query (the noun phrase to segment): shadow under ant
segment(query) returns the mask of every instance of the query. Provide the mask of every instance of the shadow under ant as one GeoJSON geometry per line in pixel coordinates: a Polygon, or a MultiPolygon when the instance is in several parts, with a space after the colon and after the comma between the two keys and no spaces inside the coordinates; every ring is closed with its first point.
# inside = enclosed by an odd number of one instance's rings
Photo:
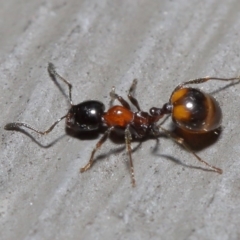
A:
{"type": "MultiPolygon", "coordinates": [[[[184,139],[188,144],[194,151],[199,151],[215,143],[218,139],[221,132],[221,128],[217,129],[219,133],[217,134],[213,132],[208,132],[204,134],[198,134],[197,138],[196,135],[197,134],[187,133],[178,128],[174,127],[172,131],[179,136],[184,138],[184,139]]],[[[11,129],[18,132],[19,132],[30,138],[33,142],[37,144],[39,147],[47,149],[51,147],[64,138],[69,136],[76,138],[80,140],[91,140],[98,139],[100,134],[104,132],[105,128],[104,127],[100,133],[99,131],[88,133],[90,132],[77,132],[72,130],[68,128],[65,129],[66,133],[60,136],[48,144],[44,145],[39,141],[31,134],[27,131],[21,128],[17,128],[11,129]]],[[[157,141],[152,151],[152,153],[156,156],[165,158],[171,161],[184,167],[206,171],[210,172],[214,172],[214,170],[208,169],[187,164],[184,163],[175,157],[169,155],[161,154],[157,154],[160,144],[160,140],[164,138],[167,139],[169,138],[163,133],[162,133],[156,137],[150,135],[150,136],[139,139],[135,137],[133,138],[132,142],[138,142],[137,146],[134,146],[132,150],[133,153],[138,150],[141,145],[145,142],[151,139],[157,141]]],[[[98,154],[95,158],[94,162],[105,160],[109,155],[118,154],[125,151],[125,142],[123,137],[121,137],[125,135],[119,131],[120,132],[112,132],[108,139],[113,143],[117,145],[122,144],[122,146],[112,149],[105,153],[98,154]]],[[[181,145],[177,144],[182,148],[185,149],[181,145]]]]}

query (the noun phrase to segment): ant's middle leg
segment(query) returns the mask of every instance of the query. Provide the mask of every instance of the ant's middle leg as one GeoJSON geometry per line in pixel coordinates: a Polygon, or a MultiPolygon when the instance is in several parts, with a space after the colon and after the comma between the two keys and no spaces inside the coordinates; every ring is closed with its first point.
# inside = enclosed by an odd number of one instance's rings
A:
{"type": "Polygon", "coordinates": [[[90,168],[91,168],[94,162],[94,156],[97,150],[100,149],[100,148],[105,141],[109,136],[109,135],[114,128],[115,127],[111,127],[107,129],[104,134],[97,143],[95,147],[92,151],[91,156],[89,161],[85,166],[80,169],[81,174],[82,173],[86,171],[90,168]]]}
{"type": "Polygon", "coordinates": [[[134,79],[132,84],[129,90],[128,97],[132,104],[136,107],[138,111],[141,111],[138,101],[134,96],[133,98],[133,93],[136,87],[137,83],[137,79],[134,79]]]}
{"type": "Polygon", "coordinates": [[[132,183],[133,188],[135,186],[135,182],[137,181],[135,181],[134,168],[132,158],[132,153],[131,142],[132,138],[129,128],[129,126],[128,126],[125,131],[125,140],[127,151],[129,156],[130,170],[132,182],[132,183]]]}

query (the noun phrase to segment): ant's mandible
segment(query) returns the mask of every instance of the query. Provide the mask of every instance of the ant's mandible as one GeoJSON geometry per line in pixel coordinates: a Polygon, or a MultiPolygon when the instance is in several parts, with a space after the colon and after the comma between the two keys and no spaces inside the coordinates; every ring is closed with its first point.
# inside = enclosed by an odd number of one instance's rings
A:
{"type": "Polygon", "coordinates": [[[116,93],[114,87],[110,93],[112,100],[116,99],[122,104],[111,107],[106,111],[103,103],[93,100],[86,101],[73,106],[71,90],[73,85],[57,73],[53,64],[49,62],[48,71],[50,75],[61,80],[68,85],[69,91],[69,101],[71,106],[67,114],[60,118],[45,131],[40,131],[26,123],[18,122],[9,123],[5,126],[5,130],[16,130],[21,127],[30,129],[41,135],[45,135],[52,131],[55,126],[66,117],[66,127],[79,132],[86,132],[99,131],[104,126],[108,127],[92,151],[90,159],[86,165],[80,169],[80,172],[85,172],[93,165],[95,153],[109,136],[111,132],[117,129],[123,130],[125,134],[125,143],[129,157],[132,185],[135,186],[135,180],[131,145],[132,135],[139,139],[151,134],[156,137],[159,137],[161,130],[173,140],[181,145],[196,157],[199,161],[203,163],[214,171],[221,174],[222,170],[208,163],[201,158],[185,143],[184,139],[174,135],[163,127],[157,122],[167,114],[171,114],[173,122],[180,128],[189,132],[198,133],[207,132],[215,129],[219,127],[221,123],[222,115],[220,107],[216,100],[210,95],[198,89],[184,86],[190,84],[200,84],[212,80],[227,81],[240,80],[240,77],[232,78],[227,78],[207,77],[195,79],[181,83],[173,91],[168,102],[164,104],[162,108],[153,107],[147,112],[142,111],[140,107],[137,99],[132,96],[137,83],[136,78],[133,82],[128,93],[128,97],[131,103],[136,107],[137,111],[132,111],[128,102],[116,93]]]}

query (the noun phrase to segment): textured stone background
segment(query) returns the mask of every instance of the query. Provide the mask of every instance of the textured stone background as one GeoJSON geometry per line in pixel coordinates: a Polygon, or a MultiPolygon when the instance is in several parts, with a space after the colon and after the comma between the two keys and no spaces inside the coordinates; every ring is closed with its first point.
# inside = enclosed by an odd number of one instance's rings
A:
{"type": "MultiPolygon", "coordinates": [[[[8,132],[3,130],[3,126],[10,121],[23,121],[33,125],[40,129],[45,129],[58,118],[66,113],[68,106],[66,99],[49,77],[46,70],[48,61],[55,63],[59,72],[73,84],[73,96],[74,104],[89,99],[98,99],[108,105],[110,88],[115,85],[118,93],[125,97],[133,78],[138,78],[139,82],[136,93],[142,107],[146,111],[154,105],[159,107],[167,101],[174,87],[179,83],[189,79],[209,75],[228,77],[240,75],[239,41],[240,17],[240,0],[166,1],[132,1],[88,0],[50,1],[10,0],[1,2],[0,14],[1,18],[0,27],[0,102],[1,116],[0,120],[1,142],[0,169],[0,239],[240,239],[239,223],[240,219],[240,127],[240,85],[229,86],[225,83],[212,82],[199,87],[214,94],[221,106],[224,114],[222,132],[217,141],[202,148],[197,153],[207,161],[223,169],[223,175],[185,166],[184,164],[203,167],[193,156],[167,138],[161,137],[157,150],[155,140],[151,139],[142,143],[133,154],[137,186],[132,189],[124,144],[123,146],[108,140],[99,153],[105,155],[87,172],[80,175],[79,170],[88,160],[91,150],[98,140],[72,138],[65,133],[63,121],[50,135],[42,137],[32,133],[32,138],[17,132],[8,132]]],[[[138,142],[134,142],[132,146],[137,147],[138,142]]],[[[169,122],[164,125],[169,129],[169,122]]]]}

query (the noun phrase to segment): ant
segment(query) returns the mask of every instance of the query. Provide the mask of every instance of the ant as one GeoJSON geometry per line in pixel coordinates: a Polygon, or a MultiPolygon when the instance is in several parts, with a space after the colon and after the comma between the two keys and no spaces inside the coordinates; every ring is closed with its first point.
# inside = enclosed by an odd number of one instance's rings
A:
{"type": "Polygon", "coordinates": [[[113,86],[110,96],[113,100],[117,99],[121,105],[116,105],[111,107],[106,111],[103,103],[95,100],[85,101],[75,106],[72,101],[72,84],[56,72],[55,67],[52,63],[49,63],[48,70],[50,76],[61,80],[68,86],[70,107],[68,113],[60,118],[55,122],[45,131],[40,131],[26,123],[18,122],[9,123],[5,126],[5,130],[18,130],[21,126],[30,129],[41,135],[45,135],[52,131],[57,124],[66,117],[66,127],[77,132],[87,132],[100,131],[102,127],[108,127],[103,135],[97,143],[91,154],[89,162],[85,166],[80,169],[81,174],[91,168],[94,162],[94,156],[96,152],[102,145],[109,136],[112,131],[119,129],[124,130],[126,148],[128,153],[130,166],[132,186],[135,186],[135,179],[132,155],[131,141],[133,136],[140,139],[146,136],[152,135],[157,138],[163,132],[174,141],[181,145],[189,152],[194,155],[197,160],[203,163],[212,170],[220,174],[223,170],[208,163],[201,158],[185,143],[184,139],[172,134],[172,133],[161,126],[162,123],[158,124],[158,121],[166,115],[171,114],[172,120],[179,128],[192,133],[199,133],[208,132],[218,128],[221,124],[222,114],[220,106],[212,96],[198,89],[184,86],[190,84],[200,84],[212,80],[227,81],[240,80],[240,77],[232,78],[227,78],[207,77],[190,80],[179,84],[173,91],[168,102],[164,104],[161,108],[153,107],[147,112],[142,111],[137,100],[133,95],[137,82],[136,78],[133,82],[128,92],[128,98],[132,104],[136,107],[137,111],[132,111],[128,102],[122,97],[115,93],[115,89],[113,86]]]}

